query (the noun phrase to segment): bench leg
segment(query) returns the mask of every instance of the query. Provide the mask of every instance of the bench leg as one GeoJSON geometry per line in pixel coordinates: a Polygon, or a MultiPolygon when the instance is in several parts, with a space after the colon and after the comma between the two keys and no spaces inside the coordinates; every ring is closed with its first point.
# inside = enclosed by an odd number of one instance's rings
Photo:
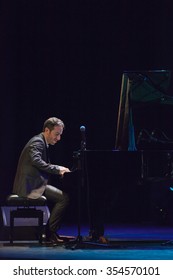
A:
{"type": "Polygon", "coordinates": [[[10,212],[10,234],[9,238],[10,240],[10,244],[13,244],[14,234],[14,218],[25,218],[23,217],[33,218],[33,217],[38,219],[38,231],[37,231],[39,235],[38,237],[40,245],[41,243],[42,245],[42,241],[43,227],[43,211],[39,210],[34,210],[34,214],[32,208],[31,211],[27,211],[26,208],[24,213],[23,211],[25,210],[14,210],[10,212]]]}
{"type": "Polygon", "coordinates": [[[14,217],[13,213],[10,213],[10,244],[13,244],[13,240],[14,228],[14,217]]]}
{"type": "Polygon", "coordinates": [[[39,224],[38,223],[39,227],[39,243],[42,244],[43,239],[42,241],[43,227],[43,212],[40,212],[38,220],[39,224]]]}

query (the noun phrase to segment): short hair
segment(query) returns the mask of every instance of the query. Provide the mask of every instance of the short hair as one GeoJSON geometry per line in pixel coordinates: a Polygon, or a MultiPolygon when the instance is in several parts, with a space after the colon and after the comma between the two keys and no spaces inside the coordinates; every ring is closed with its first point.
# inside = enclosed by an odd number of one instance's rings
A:
{"type": "Polygon", "coordinates": [[[65,127],[64,123],[61,119],[54,117],[50,117],[52,118],[48,118],[44,123],[43,128],[43,133],[45,130],[45,128],[47,128],[51,131],[53,130],[55,126],[61,126],[63,128],[65,127]]]}

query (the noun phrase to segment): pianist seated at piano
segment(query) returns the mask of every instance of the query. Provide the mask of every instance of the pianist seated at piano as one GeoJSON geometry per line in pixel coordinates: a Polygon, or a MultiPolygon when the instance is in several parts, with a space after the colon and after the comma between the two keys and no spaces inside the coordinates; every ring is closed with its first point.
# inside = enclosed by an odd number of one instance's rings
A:
{"type": "Polygon", "coordinates": [[[46,240],[49,244],[56,245],[63,244],[64,240],[58,235],[58,230],[60,229],[63,217],[66,209],[69,202],[69,198],[67,194],[61,190],[49,184],[49,178],[51,174],[56,174],[62,176],[66,173],[70,172],[69,168],[55,164],[50,164],[49,153],[49,145],[55,145],[61,138],[64,128],[64,124],[62,120],[55,117],[51,117],[44,121],[42,132],[37,135],[33,136],[27,143],[23,149],[19,158],[17,169],[14,181],[13,189],[13,193],[18,195],[21,197],[26,197],[30,199],[36,199],[43,195],[47,198],[47,201],[53,204],[52,210],[50,212],[50,217],[47,223],[46,228],[46,240]]]}

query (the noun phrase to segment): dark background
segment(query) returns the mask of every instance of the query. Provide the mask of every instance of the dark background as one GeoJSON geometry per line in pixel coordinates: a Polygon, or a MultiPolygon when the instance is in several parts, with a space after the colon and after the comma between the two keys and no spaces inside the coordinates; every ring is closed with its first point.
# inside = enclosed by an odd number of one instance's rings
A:
{"type": "MultiPolygon", "coordinates": [[[[80,147],[80,126],[85,124],[87,137],[87,148],[97,150],[112,150],[115,146],[116,127],[122,74],[124,70],[147,70],[164,69],[173,70],[173,33],[172,0],[159,1],[113,0],[75,0],[71,1],[45,0],[0,0],[0,82],[1,104],[0,115],[1,143],[0,180],[1,196],[0,201],[3,202],[6,196],[11,191],[19,155],[25,143],[35,134],[41,132],[44,120],[51,116],[56,116],[64,120],[66,127],[61,142],[54,147],[52,153],[52,161],[63,165],[72,166],[72,152],[80,147]]],[[[169,94],[173,93],[171,81],[169,90],[169,94]]],[[[169,119],[170,127],[173,119],[169,119]]]]}

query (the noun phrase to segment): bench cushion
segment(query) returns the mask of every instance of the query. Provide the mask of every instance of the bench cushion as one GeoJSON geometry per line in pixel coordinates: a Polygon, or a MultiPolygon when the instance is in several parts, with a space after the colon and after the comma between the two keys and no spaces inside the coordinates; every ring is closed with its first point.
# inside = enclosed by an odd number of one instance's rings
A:
{"type": "Polygon", "coordinates": [[[7,197],[6,204],[9,206],[22,206],[26,207],[33,206],[42,206],[46,205],[47,200],[46,197],[42,196],[41,197],[37,199],[33,199],[24,197],[19,197],[19,196],[15,194],[12,194],[7,197]]]}

